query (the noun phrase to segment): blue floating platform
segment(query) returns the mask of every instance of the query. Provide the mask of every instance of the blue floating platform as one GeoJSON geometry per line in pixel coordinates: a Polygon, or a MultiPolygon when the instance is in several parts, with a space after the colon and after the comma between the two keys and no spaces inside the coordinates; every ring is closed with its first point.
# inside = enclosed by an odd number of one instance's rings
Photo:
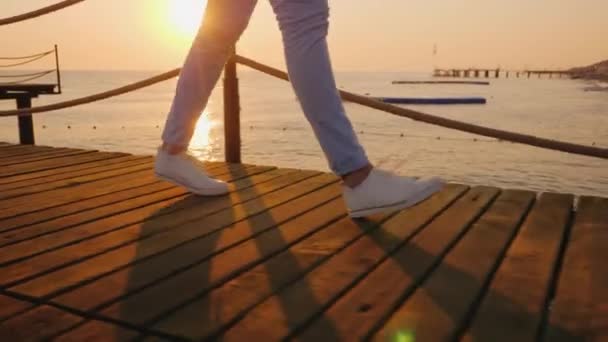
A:
{"type": "Polygon", "coordinates": [[[487,104],[487,99],[480,97],[451,98],[415,98],[393,97],[376,97],[375,99],[386,103],[397,104],[416,104],[439,105],[466,104],[487,104]]]}

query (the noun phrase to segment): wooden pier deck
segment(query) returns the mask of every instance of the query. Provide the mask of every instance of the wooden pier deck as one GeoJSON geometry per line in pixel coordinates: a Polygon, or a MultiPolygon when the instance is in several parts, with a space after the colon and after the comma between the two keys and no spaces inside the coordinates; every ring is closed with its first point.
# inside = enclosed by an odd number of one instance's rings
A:
{"type": "Polygon", "coordinates": [[[0,144],[0,341],[29,341],[200,340],[271,341],[283,339],[322,341],[373,339],[381,341],[436,341],[454,339],[468,341],[599,341],[608,339],[608,198],[581,197],[576,204],[573,195],[507,190],[484,186],[448,185],[440,194],[409,210],[354,221],[346,217],[337,177],[319,172],[214,162],[205,164],[210,173],[233,184],[231,196],[198,198],[153,177],[151,157],[70,149],[0,144]]]}

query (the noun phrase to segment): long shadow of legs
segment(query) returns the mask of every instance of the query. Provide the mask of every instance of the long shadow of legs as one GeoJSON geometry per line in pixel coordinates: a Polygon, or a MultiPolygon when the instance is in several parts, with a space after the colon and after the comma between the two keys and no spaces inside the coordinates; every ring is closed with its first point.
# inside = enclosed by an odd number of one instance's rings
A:
{"type": "MultiPolygon", "coordinates": [[[[418,279],[405,291],[405,298],[400,298],[400,302],[406,302],[417,291],[423,291],[430,300],[441,309],[441,312],[451,319],[455,327],[462,327],[467,328],[468,320],[475,312],[477,306],[483,298],[491,300],[497,307],[508,308],[509,312],[508,317],[530,322],[539,321],[540,317],[532,317],[526,308],[514,302],[506,296],[490,289],[481,297],[479,291],[470,302],[464,303],[455,299],[462,293],[482,290],[486,285],[476,277],[443,261],[440,254],[432,254],[413,243],[408,243],[404,248],[408,248],[407,253],[396,253],[391,256],[396,263],[413,279],[418,279]],[[433,277],[432,281],[427,281],[429,276],[433,277]]],[[[476,341],[492,341],[490,337],[484,335],[483,331],[472,329],[467,332],[469,338],[476,341]]],[[[560,327],[551,326],[549,327],[565,340],[576,340],[576,337],[560,327]]],[[[379,246],[385,245],[382,240],[397,238],[386,232],[379,236],[375,234],[379,246]]],[[[453,338],[458,338],[463,331],[453,331],[453,338]]]]}
{"type": "MultiPolygon", "coordinates": [[[[230,262],[230,258],[223,258],[221,262],[215,262],[223,255],[223,251],[214,258],[213,254],[226,245],[222,239],[227,236],[230,228],[225,227],[218,231],[197,239],[195,243],[188,243],[171,250],[160,257],[161,261],[136,263],[129,274],[129,288],[133,289],[159,281],[157,273],[164,273],[165,281],[154,286],[158,291],[142,290],[147,293],[134,301],[123,301],[120,311],[121,318],[129,322],[137,322],[144,332],[157,322],[165,319],[186,306],[189,316],[179,325],[188,331],[188,325],[204,325],[221,326],[227,323],[220,314],[223,304],[221,300],[199,300],[202,296],[209,297],[209,292],[243,272],[246,268],[237,268],[235,272],[222,272],[223,263],[230,262]]],[[[276,254],[276,250],[284,248],[288,245],[279,229],[266,229],[270,227],[276,227],[278,223],[268,208],[244,220],[250,230],[249,234],[253,235],[264,232],[253,240],[258,251],[256,257],[276,254]]],[[[230,203],[242,202],[240,195],[237,191],[228,198],[203,198],[191,196],[161,210],[157,214],[169,213],[173,217],[179,216],[181,211],[174,211],[186,205],[204,208],[214,201],[227,201],[228,206],[220,221],[228,225],[238,219],[234,208],[230,208],[230,203]]],[[[285,285],[284,280],[279,280],[281,268],[287,267],[301,271],[297,258],[289,252],[282,252],[280,263],[265,262],[266,275],[274,291],[285,285]]],[[[217,226],[218,221],[214,219],[213,226],[209,226],[209,220],[204,217],[187,223],[187,228],[180,226],[172,227],[166,238],[172,240],[171,234],[181,235],[187,230],[191,232],[193,224],[203,235],[217,226]]],[[[158,240],[152,244],[151,239],[143,239],[138,242],[135,258],[145,257],[158,250],[158,240]]],[[[286,321],[294,323],[297,316],[297,307],[282,305],[286,321]]],[[[299,293],[300,298],[310,303],[316,300],[308,284],[299,293]]],[[[151,230],[158,231],[159,227],[152,218],[142,226],[142,234],[148,235],[151,230]]],[[[257,197],[247,201],[248,205],[265,208],[264,197],[257,197]]],[[[255,196],[262,195],[254,188],[249,188],[255,196]]],[[[241,245],[236,245],[229,250],[238,252],[241,245]]],[[[187,332],[176,334],[174,330],[171,335],[188,336],[187,332]]],[[[253,267],[246,261],[240,260],[237,263],[253,267]]],[[[243,252],[243,258],[251,258],[251,253],[246,256],[243,252]]]]}
{"type": "MultiPolygon", "coordinates": [[[[131,266],[126,287],[132,296],[120,302],[120,318],[145,331],[148,322],[168,314],[175,309],[173,305],[179,305],[181,300],[187,299],[187,293],[191,293],[199,289],[205,289],[211,286],[210,274],[212,263],[205,261],[214,254],[222,232],[211,233],[217,226],[218,220],[209,225],[204,214],[197,218],[196,207],[202,211],[211,206],[222,208],[220,221],[227,224],[236,220],[232,208],[234,204],[240,202],[239,193],[233,192],[230,196],[212,197],[203,197],[190,195],[156,212],[142,224],[140,236],[144,239],[138,240],[133,260],[139,261],[131,266]],[[186,273],[196,264],[196,282],[186,283],[170,282],[171,278],[177,275],[186,273]],[[165,233],[167,242],[166,246],[157,238],[144,238],[157,233],[165,233]],[[174,247],[173,241],[187,240],[190,234],[194,243],[186,243],[173,249],[165,249],[174,247]],[[176,225],[174,221],[185,222],[176,225]],[[149,260],[139,260],[151,256],[149,260]],[[141,297],[134,300],[128,300],[134,297],[141,297]],[[165,293],[159,296],[160,291],[165,293]]],[[[229,173],[220,178],[229,179],[238,179],[244,189],[253,185],[248,178],[239,179],[242,175],[238,168],[232,168],[229,173]]],[[[201,323],[211,318],[209,308],[201,308],[201,323]]]]}

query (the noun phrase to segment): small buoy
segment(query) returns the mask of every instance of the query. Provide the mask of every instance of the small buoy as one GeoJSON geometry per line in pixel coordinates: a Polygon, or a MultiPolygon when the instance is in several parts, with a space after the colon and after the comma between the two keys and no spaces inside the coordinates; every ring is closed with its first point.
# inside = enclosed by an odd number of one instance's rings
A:
{"type": "Polygon", "coordinates": [[[479,140],[476,138],[473,139],[475,143],[476,142],[479,140]]]}
{"type": "Polygon", "coordinates": [[[45,129],[46,129],[46,125],[43,125],[42,128],[45,129]]]}
{"type": "Polygon", "coordinates": [[[125,129],[125,126],[121,126],[121,129],[125,129]]]}
{"type": "Polygon", "coordinates": [[[593,141],[592,146],[596,146],[596,143],[594,142],[593,141]]]}
{"type": "Polygon", "coordinates": [[[159,125],[156,125],[156,128],[159,128],[159,125]]]}
{"type": "Polygon", "coordinates": [[[441,137],[437,136],[439,137],[436,137],[437,140],[441,140],[441,137]]]}
{"type": "Polygon", "coordinates": [[[250,129],[253,129],[253,126],[250,126],[250,129]]]}
{"type": "Polygon", "coordinates": [[[71,129],[71,126],[69,125],[66,127],[69,129],[71,129]]]}
{"type": "Polygon", "coordinates": [[[402,133],[399,135],[402,137],[404,137],[404,134],[402,133]]]}
{"type": "Polygon", "coordinates": [[[98,128],[95,126],[93,126],[93,129],[96,130],[98,128]]]}
{"type": "Polygon", "coordinates": [[[288,129],[285,127],[284,126],[282,130],[285,131],[288,129]]]}
{"type": "Polygon", "coordinates": [[[360,134],[364,134],[364,131],[362,130],[358,133],[360,134]]]}

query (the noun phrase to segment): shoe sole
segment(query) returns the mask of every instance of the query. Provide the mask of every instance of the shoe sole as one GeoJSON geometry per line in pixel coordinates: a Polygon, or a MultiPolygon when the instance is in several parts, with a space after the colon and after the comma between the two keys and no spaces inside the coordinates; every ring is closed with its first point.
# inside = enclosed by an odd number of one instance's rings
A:
{"type": "Polygon", "coordinates": [[[406,209],[411,207],[427,199],[433,195],[438,192],[444,187],[444,183],[440,181],[436,181],[431,184],[427,187],[423,189],[404,201],[389,205],[381,207],[367,208],[349,212],[349,216],[352,218],[360,218],[368,216],[379,213],[390,211],[396,211],[406,209]]]}
{"type": "Polygon", "coordinates": [[[187,186],[177,180],[172,178],[155,172],[155,176],[160,179],[184,188],[190,192],[196,195],[203,196],[219,196],[224,195],[229,193],[231,191],[215,191],[207,189],[199,189],[187,186]]]}

